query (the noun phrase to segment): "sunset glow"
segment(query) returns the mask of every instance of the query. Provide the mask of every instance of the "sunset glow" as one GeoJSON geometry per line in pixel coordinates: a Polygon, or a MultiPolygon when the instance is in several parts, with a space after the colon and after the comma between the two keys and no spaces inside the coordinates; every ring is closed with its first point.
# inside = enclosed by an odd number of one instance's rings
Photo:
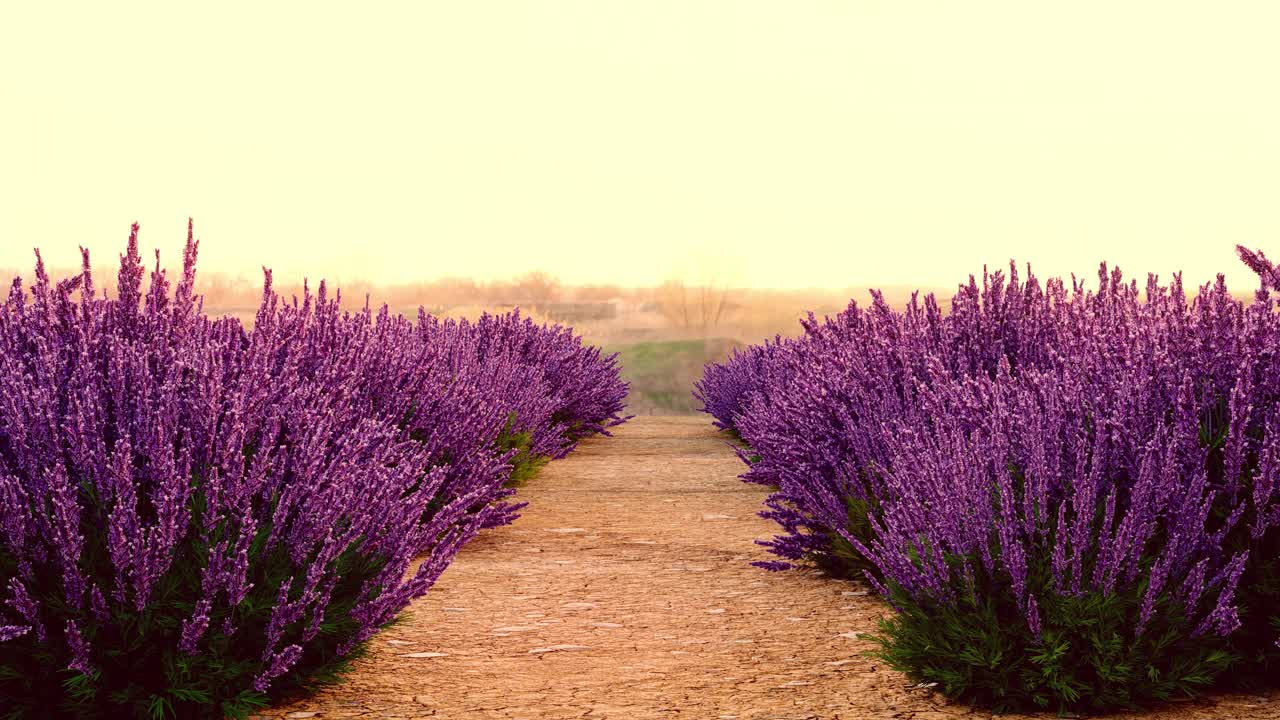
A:
{"type": "Polygon", "coordinates": [[[1280,252],[1280,95],[1274,91],[1280,6],[1273,3],[1111,3],[747,2],[736,0],[510,2],[228,3],[197,10],[170,4],[12,4],[0,16],[0,267],[29,267],[32,246],[45,247],[51,265],[73,265],[79,243],[106,261],[121,249],[131,222],[141,222],[143,243],[176,260],[190,215],[202,240],[202,268],[254,274],[264,264],[282,274],[395,283],[457,275],[489,280],[541,268],[570,283],[656,284],[673,275],[710,276],[742,286],[952,285],[987,262],[1029,261],[1044,273],[1092,273],[1100,259],[1140,272],[1183,270],[1196,281],[1222,270],[1241,287],[1253,282],[1232,255],[1235,243],[1280,252]]]}

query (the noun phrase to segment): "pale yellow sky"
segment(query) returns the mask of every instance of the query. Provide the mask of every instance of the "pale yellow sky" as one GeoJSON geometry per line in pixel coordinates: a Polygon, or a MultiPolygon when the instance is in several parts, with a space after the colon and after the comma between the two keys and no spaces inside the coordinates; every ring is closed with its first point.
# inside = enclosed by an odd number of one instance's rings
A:
{"type": "Polygon", "coordinates": [[[6,3],[0,14],[0,266],[29,265],[30,247],[40,244],[53,264],[71,264],[81,243],[104,261],[119,251],[132,220],[142,223],[144,244],[176,260],[188,214],[195,217],[206,269],[249,272],[266,263],[284,274],[399,282],[454,274],[490,278],[543,268],[570,282],[656,283],[677,271],[715,267],[722,279],[753,286],[952,285],[983,264],[1029,259],[1043,273],[1091,272],[1104,257],[1134,271],[1184,269],[1192,279],[1223,269],[1241,290],[1253,283],[1233,258],[1237,241],[1280,253],[1280,2],[971,2],[747,0],[418,1],[402,3],[171,3],[6,3]]]}

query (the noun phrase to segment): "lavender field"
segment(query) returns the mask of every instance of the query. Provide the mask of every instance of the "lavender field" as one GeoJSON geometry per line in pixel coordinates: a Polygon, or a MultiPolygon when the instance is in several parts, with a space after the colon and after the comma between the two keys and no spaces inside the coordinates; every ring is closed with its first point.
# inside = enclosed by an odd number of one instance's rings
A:
{"type": "Polygon", "coordinates": [[[802,564],[869,583],[895,610],[878,631],[879,656],[892,667],[948,696],[999,710],[1109,711],[1233,688],[1273,687],[1280,676],[1280,357],[1279,270],[1261,253],[1240,247],[1240,259],[1258,275],[1258,290],[1249,302],[1232,297],[1222,280],[1188,291],[1178,275],[1167,285],[1150,275],[1143,286],[1102,265],[1095,285],[1019,276],[1016,265],[962,285],[945,313],[931,294],[897,311],[880,298],[821,321],[810,317],[802,337],[752,346],[708,367],[695,392],[716,425],[743,440],[744,480],[772,489],[764,511],[781,529],[766,545],[777,559],[757,564],[777,572],[802,564]]]}
{"type": "Polygon", "coordinates": [[[7,717],[243,717],[281,695],[333,679],[376,633],[433,585],[458,551],[482,530],[512,522],[522,505],[511,496],[543,463],[569,454],[579,440],[621,423],[626,390],[614,362],[564,328],[534,324],[515,313],[459,323],[420,314],[416,321],[374,309],[344,313],[324,285],[288,302],[274,293],[269,270],[251,331],[234,318],[206,316],[194,291],[198,244],[189,232],[181,275],[172,283],[158,263],[144,292],[136,224],[120,263],[115,297],[97,295],[86,252],[84,272],[53,285],[40,264],[30,289],[15,280],[0,316],[0,554],[0,715],[7,717]]]}
{"type": "Polygon", "coordinates": [[[1280,2],[823,0],[394,0],[353,2],[0,2],[0,519],[0,720],[1280,720],[1280,92],[1280,2]]]}
{"type": "MultiPolygon", "coordinates": [[[[608,501],[635,479],[662,477],[666,494],[699,487],[702,522],[739,518],[716,510],[718,480],[691,474],[738,454],[746,483],[769,492],[759,515],[781,531],[734,561],[757,565],[750,585],[786,596],[789,583],[804,582],[805,617],[839,619],[824,595],[880,597],[841,607],[879,628],[833,633],[865,642],[857,681],[841,680],[848,658],[780,687],[819,685],[840,698],[838,715],[886,709],[863,696],[896,677],[976,712],[1165,712],[1162,703],[1196,698],[1272,718],[1280,651],[1280,318],[1275,301],[1280,272],[1261,252],[1238,249],[1259,283],[1251,300],[1231,295],[1222,279],[1191,291],[1149,275],[1144,287],[1103,265],[1094,286],[1002,271],[971,279],[943,306],[931,294],[895,308],[881,293],[821,321],[811,314],[797,335],[733,349],[688,389],[725,438],[718,444],[677,424],[650,425],[617,455],[606,436],[628,418],[626,374],[678,383],[656,367],[663,352],[706,350],[700,342],[655,343],[609,356],[562,326],[536,323],[516,311],[469,320],[344,307],[324,283],[285,300],[267,270],[253,323],[207,314],[196,284],[197,242],[190,226],[180,275],[144,268],[135,224],[110,292],[98,292],[87,251],[81,271],[54,282],[38,257],[31,286],[16,279],[0,314],[0,588],[0,680],[4,717],[251,717],[289,706],[332,715],[349,683],[390,693],[359,712],[403,712],[400,687],[422,680],[387,668],[379,631],[402,624],[465,547],[518,519],[546,463],[568,456],[585,438],[604,437],[583,469],[563,475],[543,516],[577,524],[551,532],[628,534],[666,528],[635,557],[668,605],[559,634],[562,641],[507,658],[489,642],[544,625],[508,625],[493,636],[468,626],[451,642],[471,645],[471,673],[555,673],[553,666],[526,667],[544,652],[589,650],[598,628],[658,629],[658,639],[706,634],[699,606],[743,592],[707,593],[699,578],[662,565],[697,563],[669,525],[680,501],[658,494],[608,501]]],[[[630,576],[608,568],[636,551],[619,546],[568,545],[561,563],[616,580],[568,607],[631,607],[630,576]]],[[[735,708],[731,687],[699,692],[711,677],[672,666],[669,687],[689,708],[735,708]]],[[[791,677],[787,648],[816,640],[808,627],[772,634],[762,677],[791,677]]],[[[578,574],[517,566],[516,577],[541,577],[538,597],[574,597],[578,574]]],[[[750,536],[716,534],[713,523],[688,536],[746,552],[750,536]]],[[[435,616],[414,615],[406,644],[433,643],[435,616]]],[[[609,706],[639,717],[653,700],[623,692],[609,706]]],[[[452,586],[473,594],[499,585],[463,572],[452,586]]],[[[761,616],[742,607],[731,626],[751,636],[761,616]]],[[[754,717],[782,698],[758,688],[749,701],[754,717]]],[[[424,707],[472,707],[447,689],[424,707]]],[[[625,668],[590,682],[647,682],[625,668]]],[[[733,674],[747,658],[717,654],[719,672],[733,674]]],[[[731,588],[745,579],[727,567],[716,572],[731,588]]],[[[459,645],[400,657],[448,657],[459,645]]],[[[584,688],[566,702],[600,706],[584,688]]],[[[646,653],[664,652],[639,634],[646,653]]]]}

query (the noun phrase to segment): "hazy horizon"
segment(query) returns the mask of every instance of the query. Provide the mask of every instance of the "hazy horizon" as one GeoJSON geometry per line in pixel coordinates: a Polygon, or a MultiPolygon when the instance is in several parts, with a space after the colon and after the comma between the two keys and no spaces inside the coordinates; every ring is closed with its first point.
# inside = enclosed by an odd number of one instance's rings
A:
{"type": "Polygon", "coordinates": [[[641,4],[597,0],[532,3],[496,1],[395,3],[349,9],[313,3],[303,13],[247,2],[200,10],[156,3],[20,6],[0,13],[0,92],[10,107],[0,148],[0,266],[26,268],[37,245],[50,265],[73,266],[84,243],[99,262],[115,258],[135,220],[145,249],[160,247],[168,265],[178,259],[188,215],[195,217],[204,270],[254,275],[265,264],[284,277],[397,284],[463,276],[487,282],[542,269],[571,284],[657,285],[672,277],[752,288],[953,287],[983,267],[1030,263],[1040,276],[1092,276],[1103,260],[1137,277],[1183,270],[1190,285],[1223,271],[1236,289],[1253,283],[1233,255],[1236,243],[1280,253],[1280,94],[1264,92],[1279,61],[1280,5],[1259,2],[1197,8],[1167,2],[1079,3],[1060,8],[1023,3],[661,1],[641,4]]]}

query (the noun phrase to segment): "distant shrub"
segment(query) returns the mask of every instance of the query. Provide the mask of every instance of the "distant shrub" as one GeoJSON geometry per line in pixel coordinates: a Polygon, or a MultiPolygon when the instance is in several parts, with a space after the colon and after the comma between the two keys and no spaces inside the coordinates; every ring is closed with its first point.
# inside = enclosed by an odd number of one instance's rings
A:
{"type": "Polygon", "coordinates": [[[535,384],[512,373],[504,391],[508,397],[516,418],[513,429],[531,432],[532,450],[536,454],[558,459],[572,450],[577,440],[598,433],[608,434],[608,428],[622,422],[628,386],[620,380],[616,354],[605,357],[597,347],[586,345],[568,328],[556,325],[539,325],[515,312],[502,315],[484,315],[474,323],[466,321],[435,321],[424,316],[420,317],[420,330],[430,343],[438,341],[442,335],[455,337],[478,362],[516,365],[528,368],[538,378],[535,384]],[[529,405],[530,409],[513,407],[518,403],[529,405]]]}
{"type": "Polygon", "coordinates": [[[1150,279],[1143,300],[1137,285],[1103,268],[1098,291],[996,274],[962,288],[945,315],[931,296],[896,313],[877,296],[869,312],[855,306],[832,320],[805,323],[806,334],[771,356],[732,421],[756,455],[743,479],[777,487],[762,514],[779,522],[785,533],[766,543],[783,561],[762,564],[775,570],[808,559],[836,574],[861,574],[901,611],[882,628],[882,654],[893,666],[952,695],[1006,709],[1040,708],[1103,710],[1193,692],[1218,680],[1229,665],[1234,679],[1276,677],[1276,545],[1280,540],[1280,324],[1270,292],[1276,272],[1259,254],[1241,253],[1265,279],[1254,303],[1247,306],[1231,297],[1220,279],[1188,302],[1178,278],[1167,288],[1150,279]]]}
{"type": "Polygon", "coordinates": [[[710,363],[705,367],[703,377],[695,383],[693,397],[702,404],[701,411],[713,415],[715,426],[736,433],[735,417],[741,412],[743,401],[764,382],[767,375],[773,370],[780,369],[781,364],[769,362],[786,346],[786,342],[780,337],[771,342],[735,350],[723,363],[710,363]]]}
{"type": "Polygon", "coordinates": [[[324,292],[285,304],[266,285],[254,329],[205,317],[193,292],[197,244],[188,236],[183,276],[173,290],[158,266],[144,299],[135,225],[120,266],[118,298],[95,297],[88,270],[54,287],[40,266],[28,297],[17,280],[0,312],[0,692],[0,717],[244,717],[280,694],[333,680],[370,637],[431,586],[460,547],[483,528],[509,521],[518,507],[505,502],[512,473],[571,447],[570,422],[550,420],[564,406],[583,409],[573,420],[588,433],[617,423],[625,385],[563,329],[524,329],[515,349],[503,351],[501,333],[431,332],[432,318],[413,323],[385,312],[346,314],[324,292]],[[551,368],[540,367],[537,352],[559,352],[551,368]],[[585,358],[564,376],[565,358],[585,358]],[[530,343],[541,332],[553,340],[530,343]]]}

